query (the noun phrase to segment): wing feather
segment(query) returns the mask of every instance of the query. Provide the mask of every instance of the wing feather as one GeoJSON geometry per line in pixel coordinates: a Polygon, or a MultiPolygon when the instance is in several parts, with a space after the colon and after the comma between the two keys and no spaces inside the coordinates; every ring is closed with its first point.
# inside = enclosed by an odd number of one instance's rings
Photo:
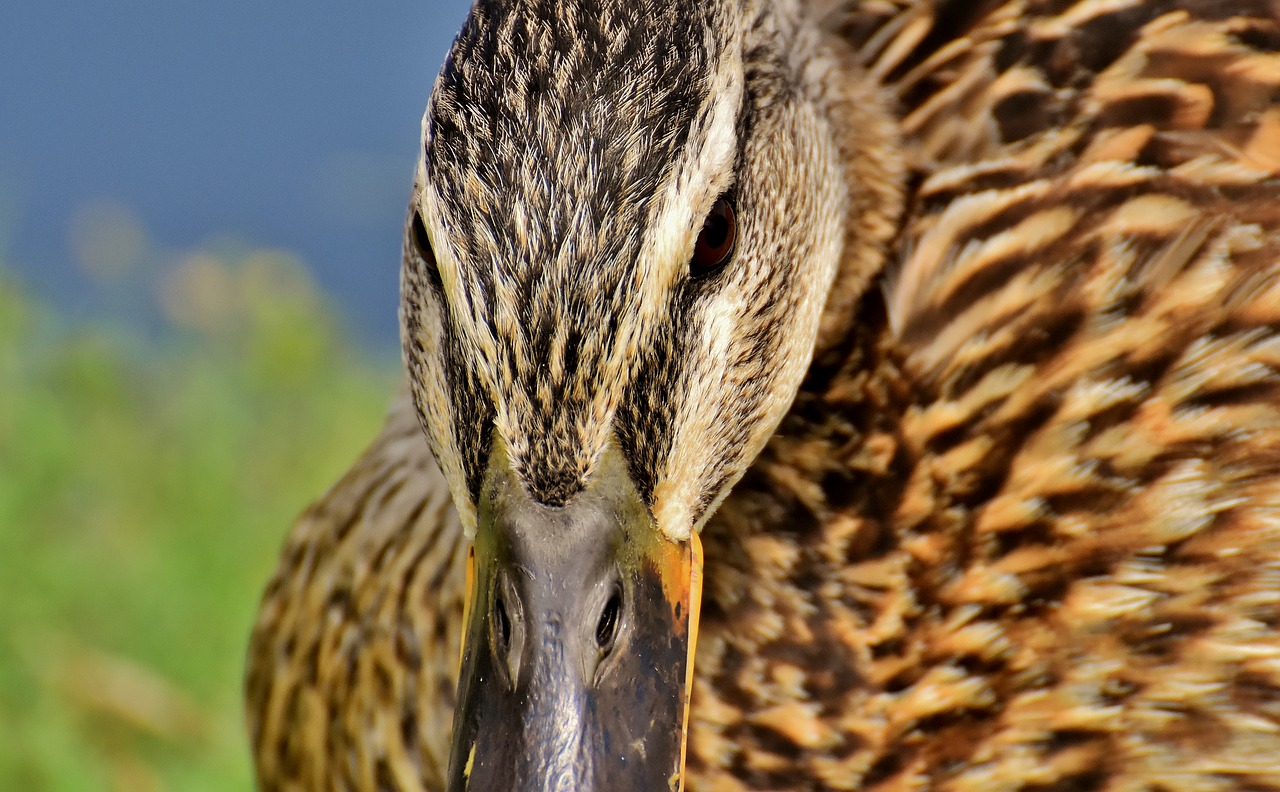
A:
{"type": "Polygon", "coordinates": [[[287,537],[276,571],[266,589],[251,641],[246,689],[248,721],[261,790],[327,790],[341,779],[352,789],[442,789],[447,760],[465,584],[466,542],[445,481],[426,443],[409,399],[401,396],[391,407],[383,430],[344,477],[302,514],[287,537]]]}

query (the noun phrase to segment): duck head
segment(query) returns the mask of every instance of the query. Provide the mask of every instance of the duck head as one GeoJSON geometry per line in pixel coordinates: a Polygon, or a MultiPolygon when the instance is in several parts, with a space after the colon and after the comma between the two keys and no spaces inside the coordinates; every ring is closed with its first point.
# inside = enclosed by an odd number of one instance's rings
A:
{"type": "Polygon", "coordinates": [[[679,790],[681,785],[703,566],[698,531],[752,462],[789,408],[828,325],[839,326],[879,266],[881,245],[892,231],[898,166],[892,155],[857,156],[886,150],[889,126],[872,92],[859,88],[851,55],[811,27],[787,3],[643,0],[479,0],[448,55],[423,119],[423,146],[404,243],[402,338],[416,408],[472,542],[465,632],[448,780],[450,790],[679,790]]]}

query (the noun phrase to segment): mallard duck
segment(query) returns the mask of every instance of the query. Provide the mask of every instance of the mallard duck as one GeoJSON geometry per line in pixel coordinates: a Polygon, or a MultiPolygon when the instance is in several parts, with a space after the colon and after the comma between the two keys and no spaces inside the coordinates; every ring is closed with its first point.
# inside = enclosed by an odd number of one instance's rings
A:
{"type": "Polygon", "coordinates": [[[879,0],[804,5],[790,0],[478,0],[431,93],[404,242],[402,329],[408,384],[371,448],[295,523],[262,604],[248,659],[248,722],[262,790],[1078,790],[1280,790],[1280,17],[1270,2],[1103,0],[879,0]]]}

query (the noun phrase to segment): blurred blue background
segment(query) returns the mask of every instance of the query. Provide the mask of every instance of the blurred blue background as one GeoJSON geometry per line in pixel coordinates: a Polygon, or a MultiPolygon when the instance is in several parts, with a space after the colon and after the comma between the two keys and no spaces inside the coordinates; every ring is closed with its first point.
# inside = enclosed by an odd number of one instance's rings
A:
{"type": "Polygon", "coordinates": [[[137,314],[143,303],[133,287],[134,304],[100,284],[131,269],[156,280],[189,249],[242,245],[295,251],[351,319],[351,327],[364,343],[393,346],[399,247],[423,107],[449,43],[467,12],[463,0],[387,0],[375,3],[225,0],[119,0],[103,3],[63,0],[7,0],[0,22],[0,253],[34,290],[75,315],[117,312],[137,314]]]}
{"type": "Polygon", "coordinates": [[[0,789],[32,792],[216,792],[253,788],[241,693],[245,653],[261,594],[293,518],[341,475],[375,434],[400,375],[396,325],[399,250],[424,106],[450,40],[467,11],[461,0],[396,0],[382,3],[125,0],[101,4],[56,0],[5,0],[0,5],[0,789]]]}

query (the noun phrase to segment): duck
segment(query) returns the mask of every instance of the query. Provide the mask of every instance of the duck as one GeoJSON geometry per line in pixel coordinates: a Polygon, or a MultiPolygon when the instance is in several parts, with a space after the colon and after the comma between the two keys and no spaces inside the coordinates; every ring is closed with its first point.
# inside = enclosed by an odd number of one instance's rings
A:
{"type": "Polygon", "coordinates": [[[476,0],[431,90],[405,231],[400,315],[406,384],[368,450],[293,525],[262,599],[246,660],[246,720],[260,790],[439,791],[563,790],[1188,791],[1280,790],[1280,20],[1273,3],[1157,0],[476,0]]]}

